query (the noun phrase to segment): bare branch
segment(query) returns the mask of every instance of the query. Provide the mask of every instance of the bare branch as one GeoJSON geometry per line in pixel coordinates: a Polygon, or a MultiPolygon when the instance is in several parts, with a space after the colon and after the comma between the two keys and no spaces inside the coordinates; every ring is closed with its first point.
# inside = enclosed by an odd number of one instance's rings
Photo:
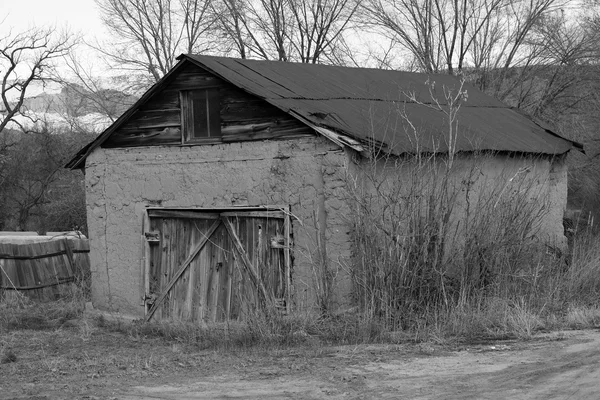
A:
{"type": "Polygon", "coordinates": [[[10,31],[4,37],[0,37],[0,133],[21,112],[27,89],[32,82],[50,80],[55,67],[55,61],[68,55],[78,39],[67,32],[58,32],[53,28],[33,28],[28,30],[14,34],[10,31]]]}
{"type": "Polygon", "coordinates": [[[211,0],[96,0],[104,23],[114,35],[113,41],[109,44],[96,43],[93,47],[107,57],[115,67],[122,69],[131,69],[150,73],[156,82],[176,64],[176,57],[182,53],[196,53],[208,51],[214,47],[214,42],[208,35],[213,28],[215,18],[212,14],[211,0]]]}
{"type": "Polygon", "coordinates": [[[226,47],[236,49],[236,54],[243,58],[255,57],[272,60],[317,63],[326,61],[335,62],[340,60],[334,53],[348,44],[344,40],[344,34],[354,23],[360,0],[216,0],[214,6],[218,20],[218,28],[224,41],[230,45],[226,47]]]}

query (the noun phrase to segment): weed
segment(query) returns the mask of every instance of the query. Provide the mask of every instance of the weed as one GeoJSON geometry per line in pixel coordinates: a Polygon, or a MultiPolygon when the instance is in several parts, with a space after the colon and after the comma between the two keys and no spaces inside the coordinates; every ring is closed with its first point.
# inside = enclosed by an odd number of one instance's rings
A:
{"type": "Polygon", "coordinates": [[[596,327],[600,326],[600,307],[596,305],[597,306],[573,306],[569,307],[565,317],[565,323],[567,327],[574,329],[579,329],[589,327],[596,327]]]}
{"type": "Polygon", "coordinates": [[[573,239],[571,253],[550,252],[544,242],[551,239],[544,225],[549,210],[547,184],[531,173],[538,164],[553,162],[533,157],[507,160],[516,167],[512,170],[494,171],[491,180],[481,170],[493,171],[496,155],[474,155],[469,158],[454,156],[451,163],[446,156],[428,155],[397,157],[387,156],[363,160],[358,172],[349,170],[347,193],[353,211],[348,222],[354,227],[354,257],[348,268],[356,288],[354,294],[362,317],[361,326],[377,326],[382,335],[366,335],[357,324],[352,335],[368,340],[385,337],[385,332],[404,330],[411,332],[415,341],[444,341],[453,336],[517,337],[527,339],[541,329],[591,326],[595,320],[595,312],[567,310],[575,305],[584,310],[596,307],[600,286],[600,253],[597,236],[581,235],[573,239]]]}
{"type": "Polygon", "coordinates": [[[12,363],[17,361],[17,357],[15,353],[12,350],[8,349],[4,351],[4,353],[1,359],[0,358],[0,363],[3,364],[12,363]]]}

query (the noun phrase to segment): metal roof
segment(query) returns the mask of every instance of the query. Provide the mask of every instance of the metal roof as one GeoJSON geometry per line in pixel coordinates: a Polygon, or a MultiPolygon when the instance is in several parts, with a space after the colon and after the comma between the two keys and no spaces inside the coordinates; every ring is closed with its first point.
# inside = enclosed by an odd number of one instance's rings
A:
{"type": "Polygon", "coordinates": [[[581,145],[561,137],[537,124],[530,118],[466,83],[462,89],[467,91],[467,100],[461,104],[457,119],[457,133],[451,141],[447,115],[441,110],[449,110],[445,95],[449,92],[457,93],[461,84],[459,78],[448,75],[430,75],[398,71],[267,61],[248,60],[198,55],[181,55],[180,59],[189,60],[238,87],[265,100],[284,111],[301,116],[316,126],[328,128],[357,140],[381,143],[392,153],[418,152],[447,152],[449,143],[453,142],[454,151],[471,151],[486,150],[546,154],[561,154],[581,145]]]}
{"type": "Polygon", "coordinates": [[[462,102],[458,113],[456,135],[450,138],[447,115],[442,110],[449,110],[445,95],[449,92],[456,93],[462,82],[455,76],[434,74],[430,75],[398,71],[282,62],[249,60],[197,55],[181,55],[177,65],[114,123],[95,140],[82,149],[66,166],[72,168],[81,168],[86,157],[99,146],[143,104],[162,88],[184,63],[191,62],[230,83],[268,102],[322,132],[323,128],[348,137],[362,143],[377,143],[394,154],[422,152],[448,152],[451,141],[455,151],[495,151],[546,154],[563,154],[573,147],[584,149],[581,144],[568,140],[541,126],[528,117],[466,83],[462,89],[467,91],[467,102],[462,102]]]}

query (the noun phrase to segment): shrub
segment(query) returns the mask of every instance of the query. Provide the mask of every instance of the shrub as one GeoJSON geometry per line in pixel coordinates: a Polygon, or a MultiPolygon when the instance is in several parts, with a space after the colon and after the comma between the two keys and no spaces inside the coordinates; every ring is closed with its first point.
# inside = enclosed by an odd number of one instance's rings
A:
{"type": "Polygon", "coordinates": [[[489,180],[482,172],[498,156],[479,154],[469,158],[421,155],[394,158],[390,156],[363,160],[358,172],[349,170],[347,188],[352,210],[350,223],[353,227],[355,253],[350,269],[354,284],[356,300],[363,315],[371,315],[387,330],[407,329],[445,336],[449,334],[510,335],[529,338],[536,330],[546,328],[544,321],[565,314],[569,304],[596,304],[600,287],[600,252],[591,250],[593,238],[582,237],[575,241],[571,256],[566,256],[549,243],[545,222],[549,207],[548,185],[533,174],[537,164],[550,161],[531,157],[513,158],[516,168],[500,170],[489,180]]]}

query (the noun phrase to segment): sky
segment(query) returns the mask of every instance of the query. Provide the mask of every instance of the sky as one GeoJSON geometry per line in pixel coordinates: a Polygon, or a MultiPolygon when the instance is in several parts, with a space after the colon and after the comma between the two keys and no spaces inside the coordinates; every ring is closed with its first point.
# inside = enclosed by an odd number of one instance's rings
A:
{"type": "MultiPolygon", "coordinates": [[[[107,35],[99,16],[100,14],[94,0],[0,0],[0,39],[9,32],[14,33],[37,27],[54,27],[59,31],[66,29],[72,34],[81,36],[87,43],[103,42],[107,35]]],[[[96,75],[105,73],[105,64],[95,50],[80,42],[74,51],[74,55],[84,68],[96,75]]],[[[67,78],[71,71],[64,66],[62,61],[57,60],[56,64],[59,72],[67,78]]]]}
{"type": "Polygon", "coordinates": [[[4,32],[11,27],[16,30],[26,29],[29,27],[52,25],[56,25],[59,29],[68,25],[73,31],[81,32],[86,38],[91,38],[97,35],[102,35],[103,29],[96,5],[93,0],[0,0],[0,21],[3,21],[0,27],[0,32],[4,32]]]}

